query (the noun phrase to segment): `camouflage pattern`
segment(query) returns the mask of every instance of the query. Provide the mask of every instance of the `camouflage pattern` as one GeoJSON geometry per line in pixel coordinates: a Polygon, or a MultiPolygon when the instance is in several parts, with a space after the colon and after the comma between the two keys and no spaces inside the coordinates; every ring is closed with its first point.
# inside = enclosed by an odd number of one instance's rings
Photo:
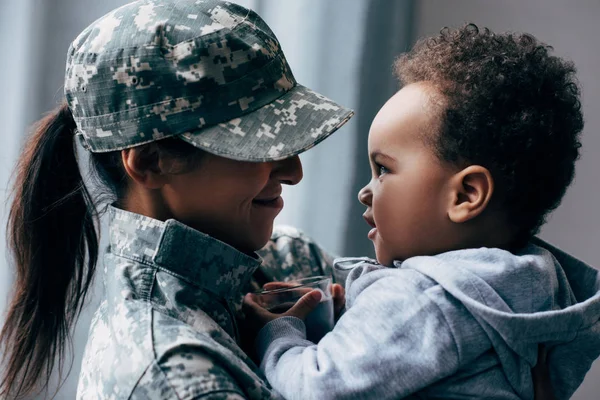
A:
{"type": "Polygon", "coordinates": [[[223,243],[173,220],[163,222],[112,207],[109,211],[110,225],[109,247],[104,259],[104,278],[106,295],[93,320],[83,360],[77,399],[180,399],[189,398],[218,399],[271,399],[280,397],[268,385],[254,363],[240,348],[242,337],[236,318],[243,294],[259,284],[253,277],[282,280],[331,271],[331,257],[303,234],[292,228],[276,229],[271,241],[261,253],[266,257],[261,267],[261,257],[246,255],[223,243]]]}
{"type": "Polygon", "coordinates": [[[283,159],[307,150],[334,132],[352,116],[353,112],[297,83],[274,34],[257,14],[236,4],[214,0],[140,0],[116,9],[93,23],[74,40],[68,52],[64,91],[78,129],[77,135],[85,148],[94,152],[116,151],[174,135],[201,149],[228,158],[251,161],[269,161],[283,159]]]}
{"type": "Polygon", "coordinates": [[[257,253],[263,258],[263,263],[259,271],[255,275],[255,280],[259,279],[259,274],[264,274],[264,283],[274,281],[288,281],[313,276],[327,275],[332,277],[334,256],[322,248],[306,235],[295,228],[287,226],[276,226],[270,240],[265,247],[257,253]]]}

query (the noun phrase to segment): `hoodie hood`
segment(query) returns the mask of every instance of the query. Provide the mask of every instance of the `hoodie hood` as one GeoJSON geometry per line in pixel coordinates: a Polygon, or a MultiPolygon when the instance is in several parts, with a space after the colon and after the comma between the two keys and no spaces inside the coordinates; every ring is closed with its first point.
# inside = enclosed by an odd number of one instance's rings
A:
{"type": "Polygon", "coordinates": [[[542,344],[547,348],[551,380],[558,399],[568,399],[581,383],[592,364],[600,354],[600,275],[597,270],[539,239],[535,240],[518,253],[514,254],[500,249],[471,249],[448,252],[434,257],[437,262],[431,262],[433,257],[414,257],[396,265],[400,268],[412,268],[434,280],[463,304],[485,331],[498,355],[507,379],[518,394],[522,397],[531,389],[530,368],[536,364],[538,345],[542,344]]]}

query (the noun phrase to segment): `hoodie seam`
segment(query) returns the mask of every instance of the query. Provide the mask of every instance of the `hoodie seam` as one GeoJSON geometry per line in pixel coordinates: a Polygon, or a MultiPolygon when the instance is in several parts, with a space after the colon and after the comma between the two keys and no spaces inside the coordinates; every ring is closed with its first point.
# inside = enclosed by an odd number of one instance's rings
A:
{"type": "MultiPolygon", "coordinates": [[[[578,328],[574,329],[573,329],[555,330],[552,331],[552,335],[573,332],[575,333],[574,338],[564,343],[569,343],[576,339],[582,331],[590,328],[600,320],[600,317],[599,319],[589,325],[582,322],[578,328]]],[[[533,339],[541,338],[549,336],[548,335],[548,333],[541,333],[543,334],[529,335],[527,336],[528,338],[533,339]]]]}
{"type": "MultiPolygon", "coordinates": [[[[455,333],[451,326],[445,313],[438,303],[437,303],[427,290],[424,292],[429,299],[437,308],[440,312],[448,329],[451,334],[457,356],[457,365],[461,364],[462,357],[460,349],[457,342],[455,333]]],[[[446,292],[441,285],[435,285],[440,288],[445,294],[446,292]]]]}
{"type": "MultiPolygon", "coordinates": [[[[558,331],[553,331],[554,334],[559,333],[575,332],[575,338],[579,333],[580,331],[589,328],[600,320],[600,319],[585,325],[583,321],[578,328],[574,330],[572,328],[568,328],[558,331]]],[[[491,308],[496,309],[496,307],[489,305],[477,286],[473,281],[473,279],[469,274],[468,276],[467,283],[476,291],[477,295],[482,303],[491,308]]],[[[548,332],[535,335],[528,335],[528,337],[532,339],[537,340],[537,338],[548,336],[548,332]]],[[[458,269],[463,272],[467,271],[459,265],[458,269]]],[[[442,266],[442,262],[438,260],[438,266],[442,266]]]]}
{"type": "Polygon", "coordinates": [[[532,268],[530,266],[531,263],[528,263],[526,267],[525,267],[529,277],[530,297],[529,295],[530,302],[529,307],[530,312],[534,313],[534,276],[532,272],[532,268]]]}
{"type": "MultiPolygon", "coordinates": [[[[471,272],[466,269],[461,266],[463,265],[457,265],[456,268],[459,272],[463,273],[467,278],[465,282],[476,292],[476,294],[480,301],[488,307],[495,308],[490,306],[475,283],[474,284],[473,279],[471,276],[471,272]]],[[[436,279],[429,274],[428,273],[424,273],[418,270],[421,273],[433,281],[438,285],[446,292],[446,290],[438,283],[436,279]]],[[[443,267],[444,260],[436,259],[436,267],[443,267]]]]}
{"type": "MultiPolygon", "coordinates": [[[[487,306],[495,309],[495,307],[491,307],[488,303],[476,284],[474,283],[473,279],[469,274],[468,277],[468,283],[476,292],[481,302],[487,306]]],[[[461,267],[460,269],[464,271],[465,270],[461,267]]]]}

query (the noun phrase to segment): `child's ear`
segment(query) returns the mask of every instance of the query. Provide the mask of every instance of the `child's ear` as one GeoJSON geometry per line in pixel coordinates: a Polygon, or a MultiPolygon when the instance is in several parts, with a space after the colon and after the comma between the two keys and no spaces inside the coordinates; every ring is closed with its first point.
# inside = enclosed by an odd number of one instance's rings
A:
{"type": "Polygon", "coordinates": [[[492,176],[488,169],[478,165],[472,165],[456,173],[452,179],[451,185],[452,195],[452,203],[448,211],[449,218],[456,223],[462,223],[470,220],[481,214],[487,207],[491,199],[494,189],[494,184],[492,176]]]}
{"type": "Polygon", "coordinates": [[[168,171],[165,171],[165,166],[158,147],[154,142],[149,144],[131,148],[125,149],[121,151],[122,161],[126,172],[133,181],[149,189],[159,189],[165,185],[168,181],[168,171]]]}

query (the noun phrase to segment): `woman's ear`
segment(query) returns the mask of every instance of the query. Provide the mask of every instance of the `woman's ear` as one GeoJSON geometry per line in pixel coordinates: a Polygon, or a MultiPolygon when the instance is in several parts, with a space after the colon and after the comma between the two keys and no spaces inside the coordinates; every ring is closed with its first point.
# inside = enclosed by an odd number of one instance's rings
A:
{"type": "Polygon", "coordinates": [[[494,189],[494,184],[492,176],[488,169],[478,165],[472,165],[457,173],[452,179],[451,187],[452,193],[452,203],[448,211],[449,218],[456,223],[462,223],[470,220],[481,214],[486,208],[491,200],[494,189]]]}
{"type": "Polygon", "coordinates": [[[121,150],[122,160],[126,172],[133,181],[149,189],[159,189],[165,185],[168,181],[168,173],[164,169],[165,166],[161,159],[161,155],[158,146],[154,142],[149,144],[121,150]]]}

